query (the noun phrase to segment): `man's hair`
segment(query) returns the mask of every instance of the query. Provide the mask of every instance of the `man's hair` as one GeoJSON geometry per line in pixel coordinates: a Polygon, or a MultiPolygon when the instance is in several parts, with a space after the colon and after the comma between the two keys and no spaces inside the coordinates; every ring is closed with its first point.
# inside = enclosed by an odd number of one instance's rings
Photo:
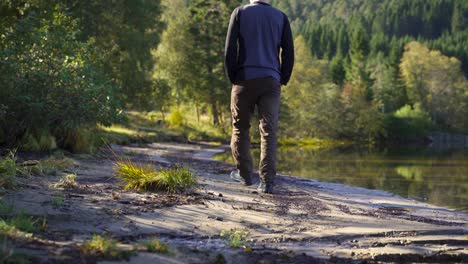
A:
{"type": "Polygon", "coordinates": [[[269,3],[272,1],[270,0],[250,0],[250,3],[257,2],[264,2],[269,3]]]}

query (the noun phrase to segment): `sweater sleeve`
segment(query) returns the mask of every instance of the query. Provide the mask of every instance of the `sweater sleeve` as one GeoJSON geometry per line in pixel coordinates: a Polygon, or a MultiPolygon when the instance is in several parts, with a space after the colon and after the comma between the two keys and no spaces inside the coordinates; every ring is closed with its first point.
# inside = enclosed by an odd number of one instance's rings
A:
{"type": "Polygon", "coordinates": [[[225,71],[231,83],[234,83],[236,78],[238,59],[238,48],[239,26],[239,20],[238,18],[239,8],[236,8],[233,12],[231,16],[227,34],[225,45],[225,55],[224,57],[225,71]]]}
{"type": "Polygon", "coordinates": [[[281,42],[281,84],[286,86],[289,81],[292,73],[294,63],[294,49],[293,38],[289,20],[284,13],[284,23],[281,42]]]}

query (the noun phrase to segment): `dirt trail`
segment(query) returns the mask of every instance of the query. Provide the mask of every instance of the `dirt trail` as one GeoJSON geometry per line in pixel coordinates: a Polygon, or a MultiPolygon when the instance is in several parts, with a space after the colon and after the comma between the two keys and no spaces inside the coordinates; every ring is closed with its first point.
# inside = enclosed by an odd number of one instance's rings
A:
{"type": "Polygon", "coordinates": [[[402,198],[385,192],[286,176],[279,176],[277,193],[273,195],[258,194],[253,187],[245,187],[230,181],[228,175],[233,166],[211,160],[212,155],[226,149],[211,146],[169,143],[155,143],[144,147],[128,147],[114,146],[114,151],[121,154],[127,153],[132,160],[153,163],[163,167],[176,163],[190,167],[197,175],[199,186],[193,193],[186,195],[171,195],[123,191],[117,180],[113,176],[113,162],[108,158],[77,159],[75,169],[79,187],[71,190],[55,190],[47,188],[49,184],[57,181],[59,177],[32,177],[25,188],[5,194],[2,201],[10,201],[30,215],[47,216],[48,225],[47,232],[33,242],[26,242],[19,245],[25,251],[37,255],[42,262],[91,263],[111,263],[98,259],[83,259],[77,256],[78,245],[93,234],[108,233],[124,246],[129,246],[149,237],[157,237],[169,244],[172,254],[166,255],[140,252],[130,259],[130,263],[215,263],[223,258],[229,263],[316,263],[405,262],[468,262],[468,214],[402,198]],[[219,235],[224,230],[239,230],[248,232],[249,250],[229,248],[219,235]],[[55,206],[52,201],[57,196],[64,198],[64,205],[55,206]]]}

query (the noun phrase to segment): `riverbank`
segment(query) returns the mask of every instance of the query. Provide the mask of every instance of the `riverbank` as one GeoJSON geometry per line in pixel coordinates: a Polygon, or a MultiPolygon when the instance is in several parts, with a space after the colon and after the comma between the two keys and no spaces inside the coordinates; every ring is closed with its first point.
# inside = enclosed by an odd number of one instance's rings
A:
{"type": "Polygon", "coordinates": [[[119,248],[132,250],[142,241],[155,237],[168,245],[170,254],[156,254],[137,248],[129,263],[254,263],[343,263],[388,261],[393,262],[468,262],[467,235],[468,214],[461,212],[402,198],[385,192],[298,178],[284,175],[278,177],[278,192],[273,195],[258,194],[254,187],[244,187],[230,181],[228,175],[233,166],[210,159],[213,155],[226,149],[220,146],[167,143],[154,143],[145,146],[133,147],[114,146],[112,152],[126,156],[136,162],[149,162],[162,167],[178,164],[189,167],[197,175],[198,186],[193,192],[183,195],[172,195],[123,191],[117,179],[113,177],[112,153],[106,152],[99,157],[91,156],[75,156],[72,170],[77,176],[76,181],[78,185],[69,189],[53,189],[48,186],[59,180],[60,176],[29,177],[19,190],[3,193],[2,203],[13,203],[16,209],[33,216],[46,217],[47,227],[44,232],[35,234],[31,240],[25,239],[14,241],[16,251],[31,255],[39,262],[76,263],[109,263],[105,256],[85,257],[80,255],[79,246],[95,234],[104,234],[117,240],[119,248]],[[64,202],[59,205],[53,200],[61,196],[64,202]],[[238,243],[231,247],[233,240],[238,238],[238,243]],[[235,235],[228,238],[220,233],[235,235]]]}

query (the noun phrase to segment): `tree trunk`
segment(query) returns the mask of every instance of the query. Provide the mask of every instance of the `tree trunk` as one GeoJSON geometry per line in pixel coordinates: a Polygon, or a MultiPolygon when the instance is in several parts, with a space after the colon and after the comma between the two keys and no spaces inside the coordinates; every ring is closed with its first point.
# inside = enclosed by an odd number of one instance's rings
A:
{"type": "Polygon", "coordinates": [[[211,105],[212,110],[213,124],[214,125],[216,126],[219,125],[219,117],[218,110],[216,102],[212,102],[211,105]]]}
{"type": "Polygon", "coordinates": [[[195,107],[196,109],[197,123],[198,124],[200,124],[200,112],[198,103],[196,103],[195,107]]]}

